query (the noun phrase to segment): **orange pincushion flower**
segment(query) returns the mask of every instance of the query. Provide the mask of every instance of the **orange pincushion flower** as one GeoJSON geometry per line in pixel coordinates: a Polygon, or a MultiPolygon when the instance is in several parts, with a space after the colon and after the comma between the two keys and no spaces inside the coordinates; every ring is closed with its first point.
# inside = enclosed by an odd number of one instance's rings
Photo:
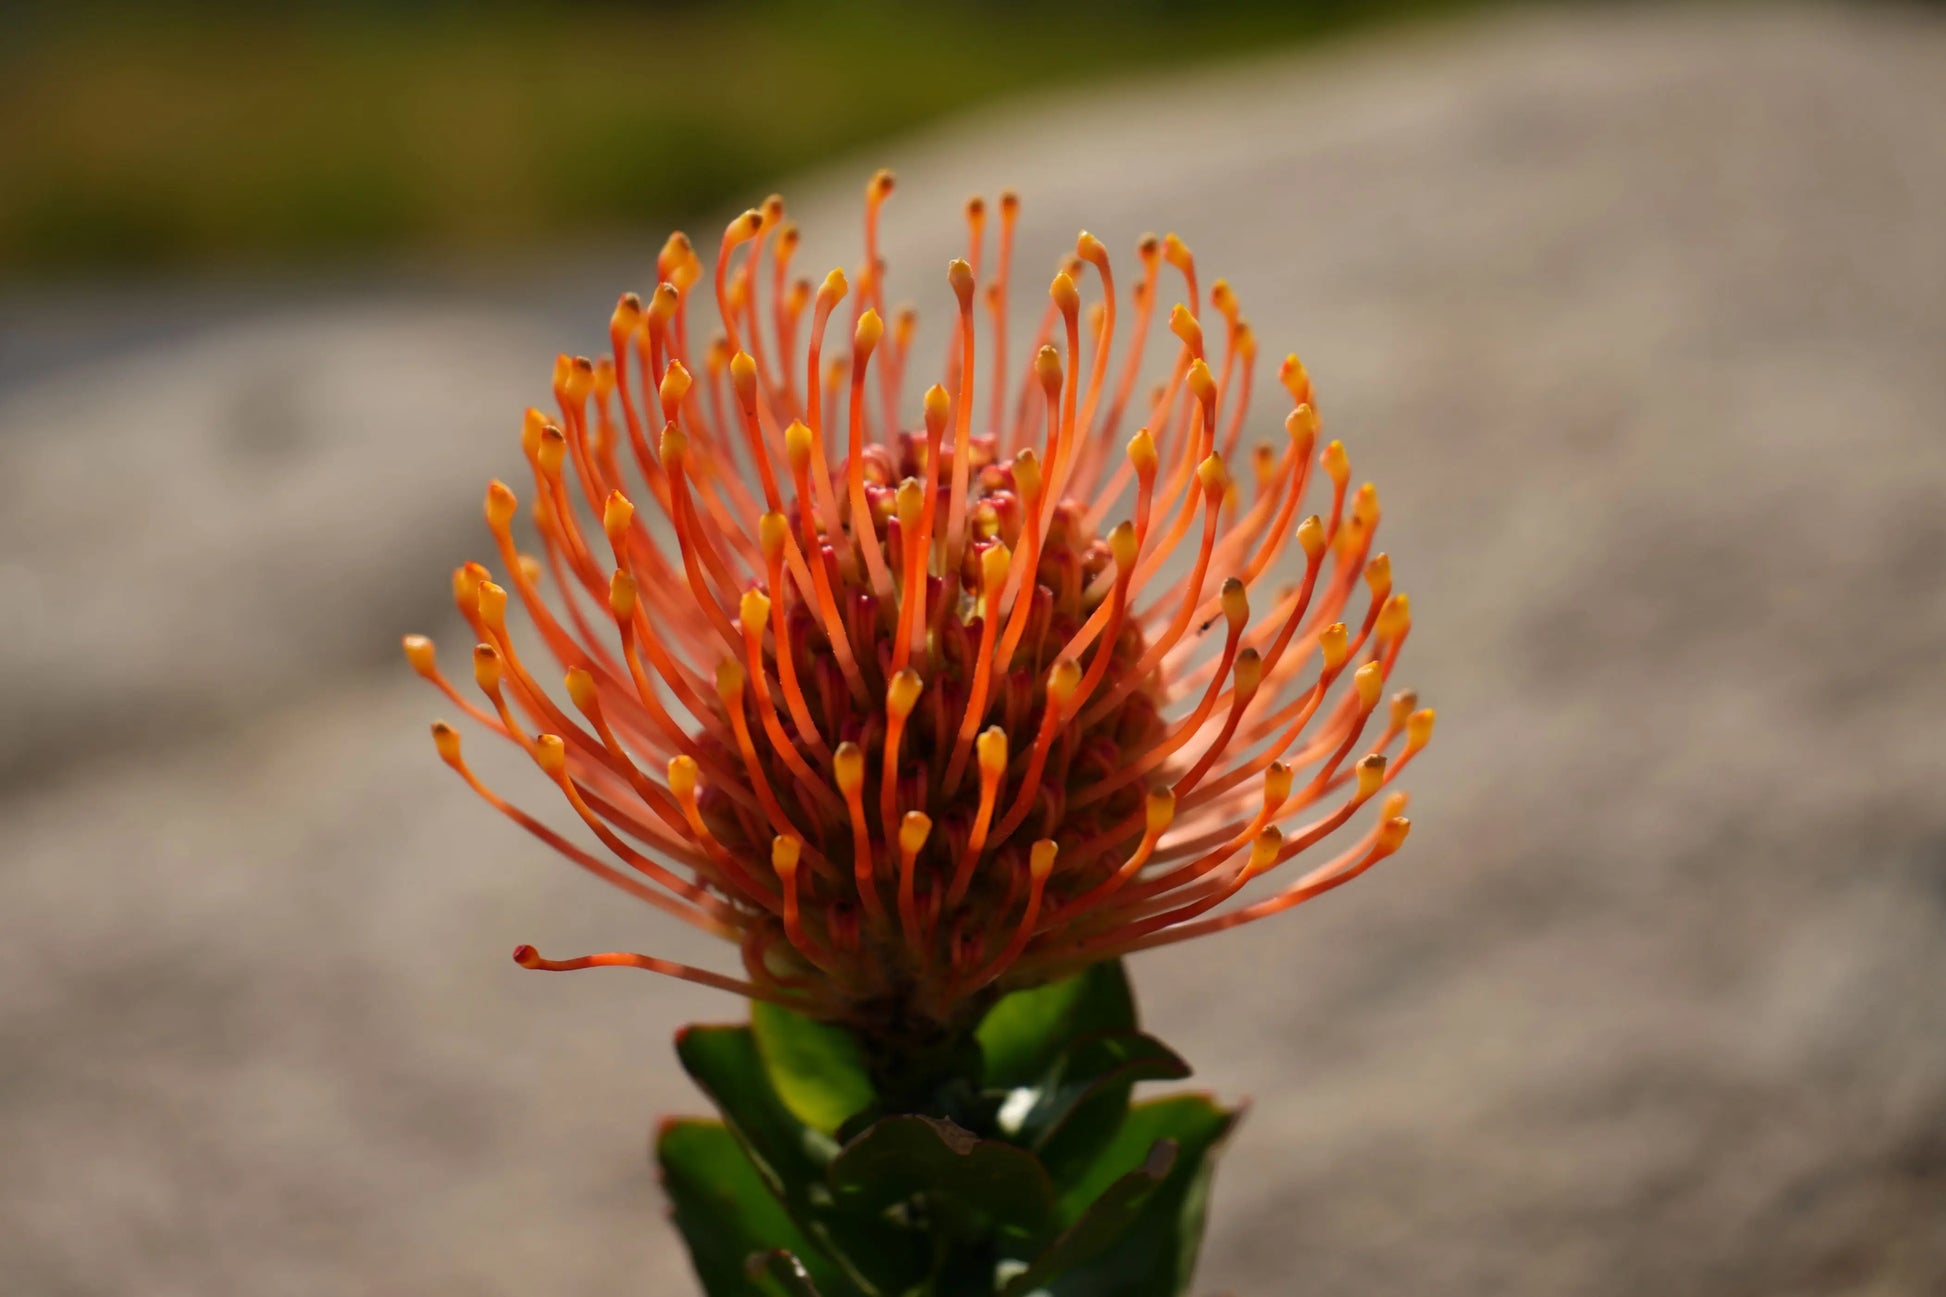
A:
{"type": "Polygon", "coordinates": [[[456,730],[434,724],[439,753],[485,800],[586,870],[740,947],[745,980],[627,952],[554,962],[523,946],[515,956],[527,968],[644,967],[863,1027],[959,1022],[994,995],[1112,957],[1260,919],[1347,881],[1397,849],[1407,833],[1403,793],[1388,793],[1367,826],[1342,832],[1429,740],[1433,717],[1408,691],[1380,700],[1409,628],[1409,607],[1373,543],[1380,508],[1371,485],[1348,493],[1349,461],[1337,441],[1321,447],[1309,376],[1293,355],[1278,373],[1291,398],[1283,444],[1255,446],[1247,491],[1229,469],[1250,400],[1256,343],[1224,281],[1209,288],[1225,341],[1212,367],[1193,256],[1177,238],[1142,240],[1131,343],[1111,364],[1119,314],[1108,253],[1086,232],[1055,280],[1025,375],[1008,391],[1006,313],[1017,200],[1000,198],[996,266],[979,311],[985,207],[969,202],[970,253],[946,274],[958,308],[943,383],[925,391],[917,429],[900,420],[915,315],[884,325],[876,222],[893,180],[881,171],[867,188],[863,282],[791,280],[797,233],[775,198],[729,224],[715,265],[712,299],[722,330],[694,365],[690,302],[706,271],[683,235],[665,245],[650,301],[625,294],[610,321],[612,357],[556,360],[557,420],[530,409],[523,429],[539,557],[516,548],[514,491],[494,481],[485,505],[506,587],[475,563],[454,574],[456,602],[478,637],[473,674],[490,708],[461,697],[419,635],[405,640],[409,661],[475,720],[525,748],[607,854],[577,844],[484,787],[463,759],[456,730]],[[1167,317],[1174,356],[1123,456],[1110,454],[1139,377],[1166,264],[1184,292],[1167,317]],[[564,677],[565,708],[509,633],[509,586],[564,677]],[[1245,887],[1334,836],[1336,850],[1281,889],[1244,901],[1245,887]],[[850,351],[827,361],[828,325],[850,296],[850,351]],[[1329,511],[1297,520],[1318,467],[1329,511]],[[1080,283],[1091,278],[1101,297],[1083,316],[1080,283]]]}

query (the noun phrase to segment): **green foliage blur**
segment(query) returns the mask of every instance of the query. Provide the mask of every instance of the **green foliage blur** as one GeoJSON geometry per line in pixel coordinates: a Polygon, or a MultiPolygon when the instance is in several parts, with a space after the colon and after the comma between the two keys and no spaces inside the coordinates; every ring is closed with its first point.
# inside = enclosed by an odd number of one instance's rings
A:
{"type": "Polygon", "coordinates": [[[373,252],[463,254],[633,232],[713,209],[810,163],[999,96],[1312,38],[1381,19],[1456,6],[1458,0],[1306,0],[1205,5],[1087,0],[1045,4],[983,0],[544,5],[381,0],[344,4],[133,4],[16,0],[0,41],[0,277],[43,276],[134,268],[297,264],[373,252]]]}

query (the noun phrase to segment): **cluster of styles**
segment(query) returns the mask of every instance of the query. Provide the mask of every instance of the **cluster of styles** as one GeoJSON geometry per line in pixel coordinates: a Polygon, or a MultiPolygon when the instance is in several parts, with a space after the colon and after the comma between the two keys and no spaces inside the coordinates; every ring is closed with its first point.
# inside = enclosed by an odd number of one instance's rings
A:
{"type": "MultiPolygon", "coordinates": [[[[998,1131],[966,1042],[1014,1055],[1004,1091],[1033,1085],[1021,1058],[1062,1055],[1061,1031],[1133,1032],[1133,1011],[1035,1018],[1046,1049],[998,1045],[1017,992],[1086,1002],[1123,955],[1265,918],[1348,881],[1399,849],[1410,828],[1393,782],[1429,739],[1434,716],[1407,690],[1384,696],[1411,619],[1376,540],[1380,505],[1337,441],[1323,442],[1310,377],[1294,355],[1279,364],[1284,434],[1239,452],[1256,376],[1257,342],[1224,280],[1202,288],[1191,252],[1176,236],[1142,238],[1126,307],[1102,241],[1084,232],[1052,282],[1037,335],[1011,365],[1007,324],[1018,200],[968,203],[969,251],[944,274],[952,304],[941,381],[907,402],[917,313],[903,307],[886,320],[878,217],[894,182],[882,171],[867,185],[862,270],[794,279],[798,233],[776,198],[730,222],[711,270],[680,233],[663,246],[649,298],[625,293],[610,320],[610,355],[556,359],[552,413],[529,409],[522,428],[534,546],[521,547],[516,490],[495,480],[485,500],[500,573],[470,562],[452,577],[484,706],[454,686],[424,636],[406,637],[407,659],[475,723],[526,750],[601,849],[570,838],[484,785],[446,722],[432,727],[439,754],[487,802],[581,868],[736,947],[741,977],[625,951],[554,960],[525,945],[514,956],[529,969],[636,966],[749,996],[774,1070],[786,1036],[857,1052],[865,1079],[856,1111],[807,1114],[782,1076],[783,1109],[838,1137],[870,1139],[858,1116],[915,1112],[998,1131]],[[517,646],[508,614],[516,601],[528,625],[517,646]]],[[[813,1291],[814,1273],[784,1263],[735,1273],[714,1291],[813,1291]]],[[[846,1263],[821,1280],[838,1291],[896,1291],[846,1263]]],[[[734,1116],[731,1125],[773,1193],[790,1198],[734,1116]]],[[[1116,1086],[1147,1076],[1120,1049],[1116,1086]]]]}

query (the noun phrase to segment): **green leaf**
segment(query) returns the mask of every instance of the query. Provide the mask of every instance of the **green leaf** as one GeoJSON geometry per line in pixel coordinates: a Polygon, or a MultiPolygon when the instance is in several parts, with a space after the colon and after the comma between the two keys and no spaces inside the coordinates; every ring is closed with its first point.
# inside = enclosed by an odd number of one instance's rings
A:
{"type": "Polygon", "coordinates": [[[806,1125],[828,1134],[836,1132],[846,1119],[871,1104],[875,1094],[861,1052],[853,1035],[838,1027],[822,1024],[765,1001],[752,1004],[752,1024],[757,1048],[773,1088],[793,1114],[806,1125]]]}
{"type": "Polygon", "coordinates": [[[838,1149],[834,1141],[801,1121],[783,1102],[770,1082],[751,1029],[740,1025],[701,1025],[682,1028],[676,1039],[677,1056],[685,1069],[716,1105],[735,1134],[750,1149],[753,1160],[773,1190],[786,1199],[823,1180],[824,1170],[838,1149]]]}
{"type": "Polygon", "coordinates": [[[925,1270],[918,1240],[879,1221],[848,1217],[834,1202],[824,1173],[838,1149],[831,1137],[801,1122],[776,1093],[763,1066],[752,1030],[740,1025],[689,1026],[677,1034],[677,1052],[682,1065],[717,1106],[758,1173],[798,1227],[844,1275],[844,1285],[828,1277],[811,1255],[799,1253],[826,1294],[900,1292],[925,1270]]]}
{"type": "Polygon", "coordinates": [[[917,1198],[945,1197],[1009,1230],[1032,1235],[1052,1228],[1054,1189],[1041,1164],[1030,1153],[1000,1141],[981,1139],[953,1123],[923,1116],[895,1116],[879,1121],[846,1146],[831,1166],[830,1180],[842,1200],[862,1210],[884,1211],[917,1198]]]}
{"type": "Polygon", "coordinates": [[[1116,1181],[1082,1212],[1081,1216],[1004,1289],[1001,1297],[1022,1297],[1048,1281],[1066,1273],[1104,1253],[1126,1234],[1174,1167],[1180,1150],[1174,1140],[1157,1140],[1144,1164],[1116,1181]]]}
{"type": "Polygon", "coordinates": [[[1009,1088],[1031,1085],[1044,1074],[1073,1037],[1084,1033],[1132,1031],[1137,1027],[1136,1007],[1121,961],[1109,961],[1094,965],[1072,977],[1004,997],[991,1008],[974,1032],[983,1051],[985,1083],[990,1087],[1009,1088]]]}
{"type": "Polygon", "coordinates": [[[1175,1163],[1114,1243],[1085,1264],[1075,1266],[1045,1287],[1051,1297],[1177,1297],[1188,1290],[1201,1242],[1215,1155],[1240,1114],[1220,1108],[1206,1096],[1185,1094],[1133,1106],[1111,1144],[1077,1181],[1061,1194],[1062,1217],[1077,1222],[1122,1179],[1145,1166],[1158,1141],[1174,1140],[1179,1148],[1175,1163]]]}
{"type": "Polygon", "coordinates": [[[786,1250],[779,1249],[753,1255],[745,1263],[745,1273],[754,1280],[757,1288],[769,1297],[819,1297],[819,1291],[799,1258],[786,1250]]]}
{"type": "Polygon", "coordinates": [[[1151,1036],[1136,1032],[1093,1033],[1074,1040],[1059,1056],[1036,1088],[1037,1097],[1007,1133],[1018,1143],[1037,1152],[1044,1150],[1077,1116],[1090,1109],[1101,1128],[1101,1138],[1089,1152],[1089,1161],[1121,1121],[1134,1083],[1146,1080],[1180,1080],[1192,1074],[1189,1066],[1179,1055],[1151,1036]]]}
{"type": "Polygon", "coordinates": [[[755,1297],[765,1291],[745,1270],[746,1258],[766,1250],[787,1249],[810,1256],[811,1248],[726,1126],[718,1122],[700,1119],[678,1119],[664,1123],[657,1136],[656,1151],[664,1188],[672,1203],[674,1220],[686,1243],[696,1273],[709,1297],[755,1297]]]}

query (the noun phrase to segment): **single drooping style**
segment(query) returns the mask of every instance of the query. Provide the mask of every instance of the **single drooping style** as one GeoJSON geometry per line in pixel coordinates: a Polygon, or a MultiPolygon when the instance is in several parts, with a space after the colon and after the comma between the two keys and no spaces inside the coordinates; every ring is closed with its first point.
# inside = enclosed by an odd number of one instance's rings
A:
{"type": "Polygon", "coordinates": [[[893,178],[880,172],[867,188],[862,269],[812,282],[791,273],[799,236],[777,198],[729,224],[712,268],[677,234],[664,246],[648,298],[625,293],[610,320],[611,355],[555,361],[552,411],[528,410],[521,432],[533,542],[523,549],[517,491],[495,480],[485,500],[497,561],[454,573],[455,600],[478,640],[471,665],[484,705],[460,694],[422,636],[405,639],[408,660],[476,723],[527,750],[564,803],[551,825],[486,786],[466,762],[457,730],[434,724],[438,753],[490,804],[583,869],[736,946],[741,977],[626,952],[553,960],[524,945],[515,957],[528,968],[642,967],[767,1000],[869,1037],[960,1030],[998,996],[1119,956],[1267,917],[1350,880],[1399,848],[1409,828],[1394,780],[1429,739],[1434,713],[1386,686],[1410,628],[1409,608],[1374,540],[1381,514],[1373,486],[1353,487],[1344,447],[1324,441],[1310,378],[1294,355],[1278,366],[1282,431],[1246,449],[1258,345],[1227,283],[1201,284],[1192,253],[1176,236],[1142,238],[1125,300],[1103,242],[1084,232],[1052,283],[1036,337],[1022,349],[1007,334],[1018,201],[968,202],[969,250],[943,274],[940,381],[916,396],[916,311],[886,312],[878,225],[893,178]]]}

